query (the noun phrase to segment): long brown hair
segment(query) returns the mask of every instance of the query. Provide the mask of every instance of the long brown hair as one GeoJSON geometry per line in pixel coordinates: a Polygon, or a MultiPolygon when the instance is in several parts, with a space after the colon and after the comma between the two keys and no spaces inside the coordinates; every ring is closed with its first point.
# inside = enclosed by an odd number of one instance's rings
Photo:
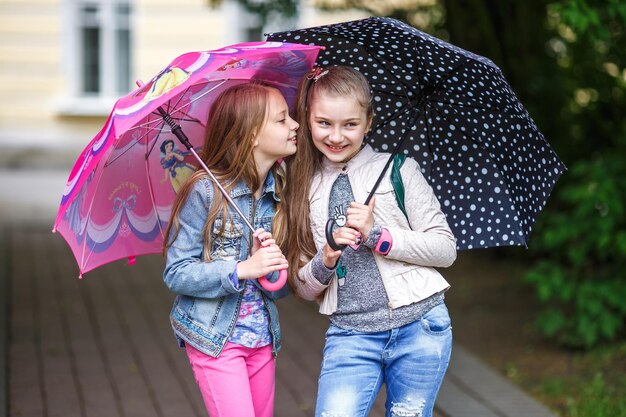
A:
{"type": "Polygon", "coordinates": [[[333,96],[356,98],[366,113],[368,120],[373,118],[373,106],[369,84],[366,78],[359,72],[353,68],[344,66],[336,66],[327,68],[315,68],[301,80],[296,101],[295,118],[301,127],[297,130],[298,140],[298,149],[295,155],[287,160],[287,170],[289,174],[289,182],[285,192],[289,216],[288,226],[290,243],[287,249],[287,257],[289,264],[289,282],[295,290],[294,280],[298,279],[298,270],[316,254],[317,250],[314,243],[310,222],[309,205],[309,196],[312,179],[315,173],[321,169],[323,154],[314,146],[309,125],[307,104],[314,95],[322,93],[333,96]]]}
{"type": "MultiPolygon", "coordinates": [[[[259,178],[253,154],[255,135],[266,123],[270,92],[274,88],[260,82],[252,82],[235,85],[226,89],[216,98],[209,112],[201,158],[228,193],[239,181],[243,181],[253,192],[261,186],[265,178],[259,178]]],[[[203,168],[199,168],[179,191],[175,199],[165,237],[164,254],[176,238],[180,225],[179,217],[181,209],[194,185],[200,178],[208,177],[203,168]],[[168,239],[173,227],[176,234],[168,239]]],[[[203,247],[203,259],[209,262],[211,250],[211,234],[213,225],[220,212],[225,220],[228,217],[229,209],[228,202],[215,187],[213,199],[203,231],[204,238],[203,247]]],[[[281,203],[278,202],[273,222],[272,234],[278,245],[283,248],[286,242],[287,218],[281,203]]],[[[286,176],[283,168],[275,163],[272,169],[275,179],[275,192],[280,197],[283,192],[286,176]]],[[[219,234],[224,233],[225,221],[219,234]]]]}

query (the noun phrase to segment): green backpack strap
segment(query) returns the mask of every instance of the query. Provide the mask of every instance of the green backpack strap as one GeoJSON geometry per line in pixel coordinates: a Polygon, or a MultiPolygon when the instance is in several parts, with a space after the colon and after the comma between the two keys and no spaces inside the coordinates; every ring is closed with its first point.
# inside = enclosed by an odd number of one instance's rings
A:
{"type": "Polygon", "coordinates": [[[390,178],[395,193],[397,204],[408,220],[408,216],[406,211],[404,198],[405,194],[404,186],[402,180],[400,169],[405,161],[407,155],[403,154],[396,154],[394,158],[390,178]]]}

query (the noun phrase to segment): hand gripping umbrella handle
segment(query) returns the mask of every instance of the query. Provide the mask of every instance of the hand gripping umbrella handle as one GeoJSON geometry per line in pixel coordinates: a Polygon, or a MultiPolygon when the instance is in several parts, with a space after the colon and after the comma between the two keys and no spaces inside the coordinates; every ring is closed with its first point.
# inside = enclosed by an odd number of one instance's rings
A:
{"type": "MultiPolygon", "coordinates": [[[[336,243],[332,234],[335,223],[335,219],[330,217],[326,224],[325,231],[325,235],[328,245],[334,250],[339,250],[343,251],[348,245],[340,244],[336,243]]],[[[364,204],[368,205],[372,198],[389,164],[389,160],[376,182],[372,190],[368,196],[364,204]]],[[[357,243],[357,247],[353,246],[353,248],[359,247],[357,243]]]]}
{"type": "MultiPolygon", "coordinates": [[[[273,291],[277,291],[284,287],[287,280],[288,274],[287,269],[283,269],[278,271],[279,272],[277,280],[272,282],[267,277],[267,275],[258,278],[259,283],[265,290],[273,292],[273,291]]],[[[260,243],[262,241],[259,239],[260,243]]]]}
{"type": "MultiPolygon", "coordinates": [[[[157,110],[163,119],[170,127],[172,132],[179,140],[191,153],[200,165],[210,177],[215,185],[220,191],[231,206],[239,215],[243,220],[245,224],[249,227],[252,232],[254,228],[214,175],[209,169],[194,149],[189,140],[178,123],[176,123],[166,111],[160,107],[157,110]]],[[[270,282],[265,276],[258,279],[259,282],[263,288],[269,291],[276,291],[280,289],[284,286],[287,279],[287,270],[284,269],[279,272],[278,280],[274,282],[270,282]]]]}

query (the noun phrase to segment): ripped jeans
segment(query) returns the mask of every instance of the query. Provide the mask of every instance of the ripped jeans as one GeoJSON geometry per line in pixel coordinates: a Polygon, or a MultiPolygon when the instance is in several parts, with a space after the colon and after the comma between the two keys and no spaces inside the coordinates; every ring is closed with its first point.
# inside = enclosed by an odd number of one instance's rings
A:
{"type": "Polygon", "coordinates": [[[431,417],[436,398],[449,362],[452,344],[451,321],[445,304],[441,304],[428,311],[420,320],[388,331],[368,333],[342,329],[331,324],[326,334],[326,341],[323,354],[323,362],[318,384],[318,392],[315,417],[366,417],[370,410],[383,383],[386,385],[386,417],[431,417]]]}

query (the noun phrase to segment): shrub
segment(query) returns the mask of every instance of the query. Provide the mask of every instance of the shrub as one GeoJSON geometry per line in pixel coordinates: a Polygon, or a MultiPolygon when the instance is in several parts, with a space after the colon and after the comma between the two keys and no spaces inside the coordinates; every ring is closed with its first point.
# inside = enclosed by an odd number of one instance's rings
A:
{"type": "Polygon", "coordinates": [[[537,262],[525,273],[525,280],[535,287],[539,298],[545,307],[539,314],[537,322],[539,328],[545,335],[555,338],[564,345],[572,347],[589,348],[603,341],[613,340],[622,334],[626,312],[626,179],[626,152],[614,151],[591,160],[579,160],[563,176],[558,190],[553,196],[557,208],[544,212],[531,245],[531,250],[537,254],[537,262]]]}

